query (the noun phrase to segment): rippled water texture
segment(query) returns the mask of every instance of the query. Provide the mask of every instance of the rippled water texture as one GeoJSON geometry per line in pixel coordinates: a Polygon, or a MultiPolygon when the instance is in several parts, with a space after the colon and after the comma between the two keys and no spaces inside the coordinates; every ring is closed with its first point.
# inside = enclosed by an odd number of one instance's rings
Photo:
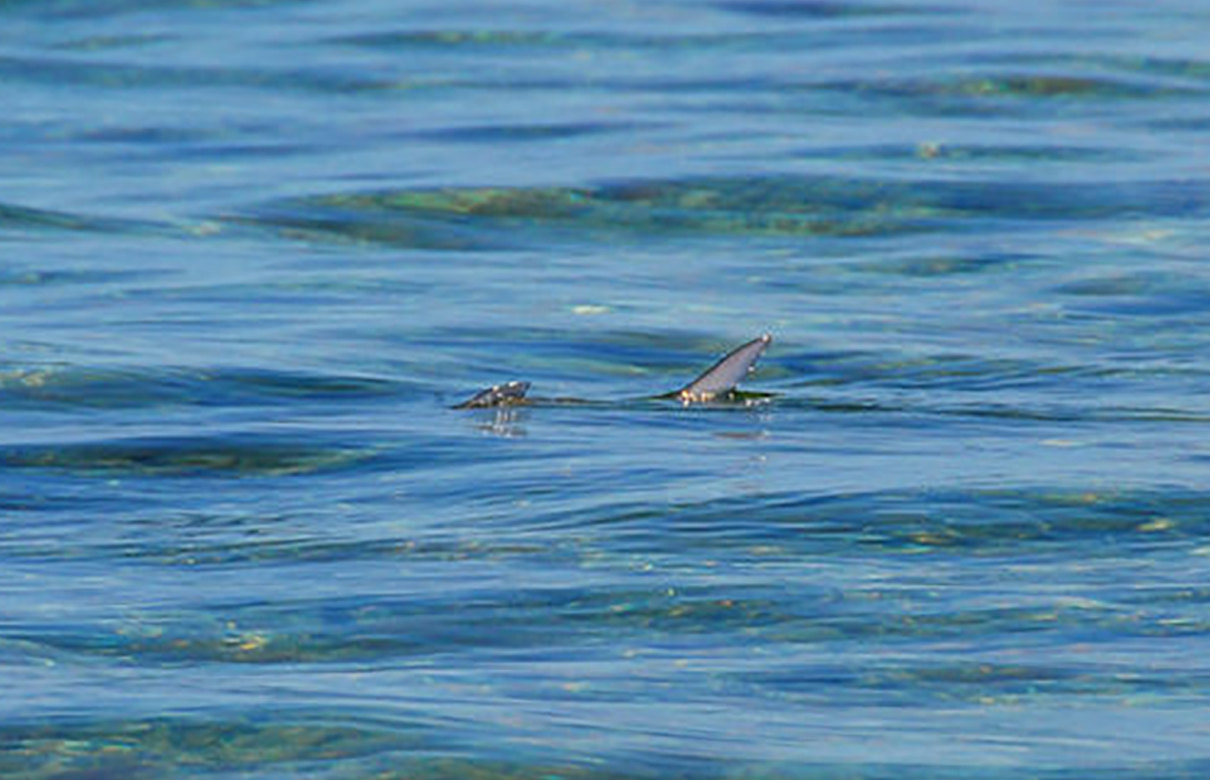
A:
{"type": "Polygon", "coordinates": [[[686,780],[1067,780],[1207,777],[1210,754],[1210,9],[1199,3],[680,1],[585,3],[15,0],[0,3],[0,718],[0,776],[36,780],[203,778],[686,780]],[[739,402],[684,407],[667,397],[729,349],[767,331],[775,338],[739,402]],[[480,388],[512,380],[533,382],[534,406],[453,411],[480,388]]]}

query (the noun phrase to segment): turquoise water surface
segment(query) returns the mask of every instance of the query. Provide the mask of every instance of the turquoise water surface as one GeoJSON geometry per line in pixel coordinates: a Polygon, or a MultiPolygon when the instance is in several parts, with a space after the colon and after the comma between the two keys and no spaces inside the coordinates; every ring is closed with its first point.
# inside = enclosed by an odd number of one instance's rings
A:
{"type": "Polygon", "coordinates": [[[1210,775],[1210,5],[1194,2],[659,0],[644,2],[297,0],[15,0],[0,3],[0,722],[0,776],[38,780],[216,778],[640,780],[1203,778],[1210,775]],[[746,388],[774,395],[764,403],[686,407],[650,398],[683,385],[726,350],[767,330],[775,340],[746,388]],[[449,408],[486,385],[531,380],[534,395],[601,402],[468,411],[449,408]]]}

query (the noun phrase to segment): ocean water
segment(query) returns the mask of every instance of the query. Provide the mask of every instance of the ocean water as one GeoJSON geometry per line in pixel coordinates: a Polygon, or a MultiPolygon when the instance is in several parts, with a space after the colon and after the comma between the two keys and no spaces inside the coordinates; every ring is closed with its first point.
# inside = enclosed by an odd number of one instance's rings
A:
{"type": "Polygon", "coordinates": [[[370,0],[12,0],[0,3],[0,777],[39,780],[214,778],[642,780],[1203,778],[1210,773],[1210,12],[1206,3],[779,0],[458,3],[370,0]],[[652,397],[683,385],[726,350],[766,331],[775,341],[744,388],[771,395],[761,403],[686,407],[652,397]],[[535,396],[595,401],[482,410],[449,408],[485,385],[531,380],[535,396]]]}

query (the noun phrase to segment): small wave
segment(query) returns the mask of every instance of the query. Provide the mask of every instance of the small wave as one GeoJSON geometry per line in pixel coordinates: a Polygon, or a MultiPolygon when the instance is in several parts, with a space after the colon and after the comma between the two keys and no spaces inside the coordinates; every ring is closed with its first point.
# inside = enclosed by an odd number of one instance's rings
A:
{"type": "Polygon", "coordinates": [[[485,125],[450,127],[412,133],[408,136],[463,143],[530,142],[545,142],[612,133],[633,133],[659,126],[653,123],[591,122],[569,122],[567,123],[485,125]]]}
{"type": "Polygon", "coordinates": [[[216,67],[192,67],[123,63],[106,60],[96,61],[83,61],[66,57],[37,56],[33,57],[0,56],[0,75],[10,81],[43,84],[74,84],[103,89],[191,88],[198,89],[244,88],[253,90],[274,89],[307,92],[344,94],[405,88],[410,84],[394,81],[382,81],[350,74],[339,76],[303,69],[281,70],[277,71],[216,67]]]}
{"type": "Polygon", "coordinates": [[[1210,183],[1142,181],[1105,185],[1005,182],[905,181],[830,177],[739,177],[641,181],[586,187],[485,187],[401,190],[331,195],[279,203],[229,220],[318,236],[418,247],[455,249],[498,248],[522,241],[520,228],[574,229],[579,236],[602,231],[640,235],[710,234],[748,236],[882,236],[941,229],[973,229],[980,220],[1092,220],[1143,214],[1166,216],[1204,212],[1210,204],[1210,183]]]}
{"type": "Polygon", "coordinates": [[[316,374],[301,372],[228,368],[186,370],[165,367],[157,370],[94,368],[66,365],[22,366],[0,369],[0,399],[5,405],[54,406],[93,408],[133,408],[172,405],[200,405],[209,406],[288,402],[302,400],[349,399],[387,397],[401,394],[404,390],[398,383],[374,377],[316,374]]]}
{"type": "Polygon", "coordinates": [[[1207,90],[1203,85],[1148,79],[1144,73],[1134,80],[1104,74],[1056,73],[1036,73],[1024,72],[993,72],[948,78],[927,76],[913,77],[859,78],[795,85],[794,89],[806,92],[821,91],[835,93],[843,98],[894,102],[894,110],[931,116],[1037,116],[1042,113],[1057,113],[1094,103],[1113,105],[1128,102],[1171,100],[1186,98],[1204,98],[1207,90]]]}
{"type": "Polygon", "coordinates": [[[952,13],[954,9],[918,3],[904,3],[900,4],[857,2],[838,2],[827,0],[811,0],[807,2],[800,0],[728,0],[717,5],[724,10],[751,16],[784,19],[828,20],[867,17],[892,17],[927,14],[952,13]]]}
{"type": "Polygon", "coordinates": [[[132,221],[81,215],[63,211],[33,208],[12,204],[0,203],[0,238],[8,231],[18,232],[28,231],[110,232],[151,228],[150,223],[140,223],[132,221]]]}
{"type": "Polygon", "coordinates": [[[235,439],[182,439],[168,438],[72,445],[29,445],[0,447],[0,461],[10,467],[86,473],[155,476],[188,476],[221,475],[254,477],[291,476],[345,468],[370,458],[373,452],[362,449],[311,446],[292,442],[246,441],[235,439]]]}
{"type": "Polygon", "coordinates": [[[801,560],[808,556],[847,555],[858,549],[894,556],[933,553],[978,557],[1026,554],[1068,556],[1073,546],[1081,549],[1081,560],[1099,555],[1118,556],[1127,547],[1196,542],[1210,530],[1205,512],[1210,500],[1204,493],[1158,493],[1119,491],[975,487],[968,489],[876,492],[827,495],[791,494],[716,500],[656,510],[642,507],[601,508],[593,515],[564,516],[557,513],[532,518],[539,528],[561,527],[601,528],[613,549],[676,550],[678,554],[708,555],[705,551],[746,550],[767,559],[801,560]]]}
{"type": "MultiPolygon", "coordinates": [[[[0,774],[10,777],[45,778],[147,778],[172,776],[183,765],[202,765],[221,760],[226,772],[262,771],[271,766],[350,760],[375,753],[406,749],[421,740],[421,726],[410,729],[397,721],[390,730],[381,724],[356,724],[349,714],[280,712],[208,718],[194,714],[116,719],[101,716],[42,724],[7,725],[0,728],[0,774]]],[[[428,735],[425,740],[437,740],[436,735],[428,735]]]]}

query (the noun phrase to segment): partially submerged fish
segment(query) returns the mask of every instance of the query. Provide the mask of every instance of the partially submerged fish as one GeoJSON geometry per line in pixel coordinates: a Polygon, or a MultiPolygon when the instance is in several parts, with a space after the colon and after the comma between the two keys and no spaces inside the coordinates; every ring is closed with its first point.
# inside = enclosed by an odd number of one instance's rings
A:
{"type": "Polygon", "coordinates": [[[481,391],[469,399],[452,408],[458,409],[471,408],[484,408],[517,404],[526,402],[525,396],[531,386],[529,382],[519,381],[511,381],[506,383],[495,385],[481,391]]]}
{"type": "MultiPolygon", "coordinates": [[[[678,390],[656,397],[660,399],[675,399],[686,405],[728,399],[741,398],[736,386],[753,370],[754,365],[772,341],[771,334],[764,334],[730,352],[689,384],[678,390]]],[[[452,408],[459,409],[469,409],[532,404],[540,402],[553,403],[589,403],[578,399],[539,399],[526,397],[531,383],[523,381],[513,381],[491,386],[452,408]]]]}

